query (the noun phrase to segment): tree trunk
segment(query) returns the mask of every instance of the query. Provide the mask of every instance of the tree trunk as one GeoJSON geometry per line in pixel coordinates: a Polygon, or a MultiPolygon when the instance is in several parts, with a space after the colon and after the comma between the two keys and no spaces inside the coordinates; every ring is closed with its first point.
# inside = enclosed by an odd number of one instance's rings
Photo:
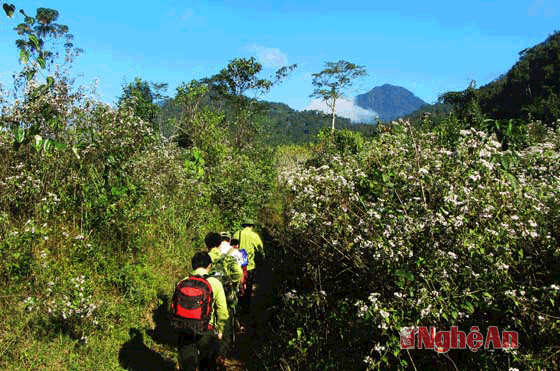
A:
{"type": "Polygon", "coordinates": [[[333,101],[332,114],[332,118],[331,129],[332,133],[334,133],[335,127],[336,108],[336,100],[333,101]]]}

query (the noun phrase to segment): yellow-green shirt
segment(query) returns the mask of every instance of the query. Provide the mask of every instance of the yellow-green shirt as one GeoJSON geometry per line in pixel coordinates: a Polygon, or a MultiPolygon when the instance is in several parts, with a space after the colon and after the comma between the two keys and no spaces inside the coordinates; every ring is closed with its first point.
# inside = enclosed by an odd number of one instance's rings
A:
{"type": "Polygon", "coordinates": [[[247,253],[249,261],[247,268],[248,271],[255,269],[256,266],[255,261],[255,253],[258,252],[264,256],[264,250],[263,243],[259,235],[255,232],[249,227],[245,227],[242,231],[238,231],[234,234],[233,238],[240,240],[240,244],[239,249],[244,249],[247,253]]]}
{"type": "MultiPolygon", "coordinates": [[[[213,277],[208,277],[207,280],[212,288],[213,296],[213,305],[211,314],[210,319],[210,324],[215,328],[218,333],[222,333],[229,317],[224,289],[221,283],[217,278],[213,277]]],[[[203,276],[209,273],[203,268],[199,268],[190,273],[193,275],[199,275],[203,276]]]]}

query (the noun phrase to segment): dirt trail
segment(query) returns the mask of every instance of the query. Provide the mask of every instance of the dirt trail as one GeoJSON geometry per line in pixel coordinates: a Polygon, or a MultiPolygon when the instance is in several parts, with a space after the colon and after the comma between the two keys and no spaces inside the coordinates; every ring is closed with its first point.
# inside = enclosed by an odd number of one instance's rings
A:
{"type": "Polygon", "coordinates": [[[256,365],[260,364],[258,350],[262,347],[263,343],[269,339],[271,329],[268,321],[273,309],[271,308],[275,303],[271,302],[275,296],[272,294],[274,278],[274,272],[269,268],[265,266],[257,270],[255,277],[255,284],[251,301],[250,312],[238,316],[240,323],[245,327],[245,331],[237,334],[235,343],[226,361],[226,366],[228,371],[251,371],[260,369],[256,365]]]}

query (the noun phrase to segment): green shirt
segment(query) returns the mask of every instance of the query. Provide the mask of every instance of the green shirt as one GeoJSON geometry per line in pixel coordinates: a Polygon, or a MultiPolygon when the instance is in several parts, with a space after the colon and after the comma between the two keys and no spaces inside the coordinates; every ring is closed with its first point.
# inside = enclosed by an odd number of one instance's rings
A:
{"type": "Polygon", "coordinates": [[[239,249],[244,249],[247,253],[249,261],[247,268],[248,271],[255,269],[256,266],[255,261],[255,253],[258,252],[264,256],[264,250],[263,243],[261,239],[257,233],[253,231],[250,227],[245,227],[244,229],[235,233],[233,238],[240,240],[240,244],[239,249]]]}
{"type": "MultiPolygon", "coordinates": [[[[215,328],[218,333],[222,333],[229,317],[224,289],[221,283],[217,278],[213,277],[208,277],[207,280],[212,288],[213,296],[213,306],[210,318],[210,324],[215,328]]],[[[203,276],[209,273],[203,268],[199,268],[190,273],[193,275],[199,275],[203,276]]]]}

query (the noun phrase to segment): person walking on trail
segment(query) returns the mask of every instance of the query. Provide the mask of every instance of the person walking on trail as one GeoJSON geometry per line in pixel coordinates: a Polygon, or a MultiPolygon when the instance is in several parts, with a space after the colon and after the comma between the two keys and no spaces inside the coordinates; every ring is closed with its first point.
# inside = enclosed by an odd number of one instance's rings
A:
{"type": "Polygon", "coordinates": [[[212,260],[213,267],[210,274],[219,279],[223,285],[225,293],[229,318],[224,328],[224,335],[220,342],[220,355],[221,359],[225,359],[225,357],[233,345],[234,337],[235,307],[237,306],[239,285],[243,276],[243,272],[236,259],[230,254],[232,249],[229,243],[229,234],[222,236],[217,233],[211,232],[206,236],[205,241],[208,249],[208,253],[212,260]],[[229,246],[225,255],[219,249],[224,246],[229,246]]]}
{"type": "Polygon", "coordinates": [[[240,298],[242,308],[245,312],[249,311],[250,304],[254,280],[254,274],[256,267],[255,256],[257,252],[264,258],[265,256],[263,243],[259,235],[254,230],[255,222],[251,219],[245,219],[241,226],[243,229],[235,233],[233,237],[239,241],[239,250],[245,250],[248,256],[247,274],[246,285],[246,289],[243,297],[240,298]]]}
{"type": "Polygon", "coordinates": [[[240,283],[239,293],[239,297],[243,297],[246,287],[247,272],[248,260],[248,256],[245,250],[239,250],[239,239],[232,239],[230,243],[232,248],[231,254],[237,261],[241,268],[243,272],[243,276],[240,283]]]}
{"type": "MultiPolygon", "coordinates": [[[[202,321],[204,329],[201,331],[194,330],[189,327],[194,321],[191,319],[186,321],[187,326],[183,326],[179,332],[178,347],[179,369],[183,371],[208,370],[215,370],[219,355],[219,342],[223,337],[224,330],[229,317],[224,289],[221,283],[217,278],[208,275],[212,267],[212,261],[210,255],[206,252],[197,252],[192,259],[192,272],[190,276],[179,282],[178,287],[187,280],[196,281],[203,285],[207,284],[210,286],[207,290],[210,294],[208,304],[210,313],[208,323],[202,321]]],[[[187,296],[177,300],[174,294],[173,307],[174,314],[182,304],[187,302],[190,298],[187,296]]],[[[193,291],[191,286],[191,290],[185,290],[187,294],[193,291]]]]}
{"type": "Polygon", "coordinates": [[[229,254],[232,247],[230,243],[231,238],[231,234],[228,232],[220,232],[221,240],[221,242],[219,246],[219,249],[222,255],[225,255],[229,254]]]}

